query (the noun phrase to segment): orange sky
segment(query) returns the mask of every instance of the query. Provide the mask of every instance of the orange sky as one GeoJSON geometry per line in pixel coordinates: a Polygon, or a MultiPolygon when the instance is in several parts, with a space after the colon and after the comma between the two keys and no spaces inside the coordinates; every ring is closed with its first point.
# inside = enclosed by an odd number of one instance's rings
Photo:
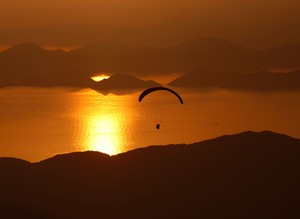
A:
{"type": "Polygon", "coordinates": [[[87,43],[91,41],[123,41],[127,43],[137,42],[138,44],[161,45],[175,43],[199,37],[216,37],[225,38],[247,42],[247,38],[256,37],[267,38],[271,37],[271,41],[277,42],[294,41],[298,42],[300,34],[295,30],[299,19],[300,0],[189,0],[73,0],[53,0],[49,1],[31,0],[1,0],[0,27],[0,44],[13,44],[25,41],[31,41],[44,44],[58,44],[66,46],[74,46],[87,43]],[[277,31],[287,33],[279,39],[271,36],[277,31]],[[175,39],[167,39],[176,34],[175,39]],[[160,38],[163,34],[166,39],[160,38]]]}

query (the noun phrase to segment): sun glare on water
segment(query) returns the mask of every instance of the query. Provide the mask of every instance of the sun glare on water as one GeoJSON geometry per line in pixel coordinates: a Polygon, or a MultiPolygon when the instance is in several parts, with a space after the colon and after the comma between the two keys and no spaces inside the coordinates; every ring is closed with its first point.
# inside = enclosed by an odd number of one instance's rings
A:
{"type": "Polygon", "coordinates": [[[79,151],[99,151],[110,155],[114,155],[123,152],[128,140],[127,132],[131,130],[131,116],[132,112],[130,110],[129,102],[122,97],[114,95],[103,96],[93,91],[88,91],[87,95],[82,95],[78,104],[76,104],[77,108],[74,112],[74,116],[78,117],[78,121],[73,141],[80,145],[79,151]]]}
{"type": "Polygon", "coordinates": [[[108,79],[110,76],[103,74],[99,75],[98,75],[91,77],[92,79],[93,80],[97,82],[101,81],[105,79],[108,79]]]}
{"type": "Polygon", "coordinates": [[[89,134],[85,140],[87,141],[88,149],[96,151],[100,151],[107,154],[111,155],[116,154],[119,152],[119,148],[122,144],[122,140],[120,134],[118,134],[118,130],[120,129],[119,124],[117,120],[113,114],[107,114],[105,115],[101,115],[92,117],[89,121],[90,125],[89,123],[91,129],[89,134]]]}

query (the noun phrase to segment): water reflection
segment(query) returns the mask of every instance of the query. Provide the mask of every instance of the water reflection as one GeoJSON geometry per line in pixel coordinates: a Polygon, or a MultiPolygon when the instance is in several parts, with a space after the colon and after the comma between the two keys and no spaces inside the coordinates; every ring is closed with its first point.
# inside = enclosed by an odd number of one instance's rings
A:
{"type": "Polygon", "coordinates": [[[120,148],[124,139],[121,132],[117,131],[120,129],[120,122],[116,116],[110,113],[103,115],[91,115],[86,123],[87,124],[84,137],[82,140],[85,147],[84,149],[87,150],[101,151],[102,152],[110,155],[119,153],[121,151],[120,148]]]}
{"type": "Polygon", "coordinates": [[[174,98],[170,97],[167,92],[158,92],[141,103],[137,101],[139,93],[124,95],[103,95],[89,89],[77,90],[58,88],[21,88],[3,88],[0,93],[0,135],[1,139],[0,146],[0,157],[16,157],[32,161],[37,161],[51,157],[55,155],[77,151],[85,151],[89,150],[100,151],[111,155],[150,145],[163,145],[195,142],[226,134],[232,134],[243,131],[250,130],[254,131],[269,130],[290,135],[299,138],[300,134],[299,112],[300,108],[300,92],[256,93],[238,92],[222,90],[215,90],[199,92],[187,91],[179,91],[186,102],[182,105],[174,98]],[[154,128],[157,122],[162,123],[159,131],[154,128]]]}
{"type": "Polygon", "coordinates": [[[131,123],[130,118],[131,113],[129,105],[130,101],[122,99],[122,97],[113,95],[105,96],[100,95],[92,91],[91,90],[87,96],[82,96],[78,105],[76,115],[83,115],[78,120],[78,125],[76,129],[77,137],[77,141],[81,146],[80,150],[85,151],[89,150],[102,152],[111,155],[123,152],[123,148],[126,144],[128,140],[127,135],[131,123]],[[121,108],[125,110],[120,110],[121,108]]]}

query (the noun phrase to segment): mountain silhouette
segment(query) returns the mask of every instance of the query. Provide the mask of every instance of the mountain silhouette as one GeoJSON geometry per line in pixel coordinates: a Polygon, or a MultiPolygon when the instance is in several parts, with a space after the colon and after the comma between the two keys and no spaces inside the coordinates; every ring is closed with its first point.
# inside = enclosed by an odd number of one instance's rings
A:
{"type": "Polygon", "coordinates": [[[296,66],[298,67],[300,66],[295,63],[299,63],[300,59],[300,45],[296,44],[288,44],[290,45],[286,45],[278,47],[262,50],[260,51],[259,55],[259,59],[262,64],[263,62],[266,67],[281,68],[288,68],[292,66],[296,66]]]}
{"type": "MultiPolygon", "coordinates": [[[[203,39],[192,40],[175,46],[162,49],[156,49],[141,51],[123,56],[113,57],[114,59],[107,68],[111,69],[115,72],[131,72],[136,74],[180,72],[190,71],[200,67],[214,69],[236,69],[240,68],[244,69],[253,68],[252,64],[256,54],[255,51],[239,45],[228,42],[224,40],[212,38],[205,38],[203,39]]],[[[106,62],[102,64],[106,66],[106,62]]]]}
{"type": "MultiPolygon", "coordinates": [[[[295,44],[275,48],[260,50],[255,50],[217,38],[200,38],[202,39],[191,40],[178,45],[161,49],[137,47],[128,48],[121,44],[119,50],[115,47],[119,44],[115,44],[111,48],[114,53],[107,52],[107,56],[104,55],[107,50],[103,44],[96,49],[88,55],[88,59],[94,59],[97,63],[93,66],[98,67],[97,71],[103,71],[123,73],[145,74],[150,73],[183,72],[191,71],[200,68],[205,68],[216,71],[226,70],[245,71],[257,71],[276,68],[292,68],[299,67],[299,58],[300,56],[299,45],[295,44]],[[97,55],[96,51],[102,55],[97,55]],[[95,57],[98,57],[97,62],[95,57]]],[[[81,50],[79,47],[77,53],[81,50]]],[[[86,50],[86,47],[81,49],[86,50]]]]}
{"type": "Polygon", "coordinates": [[[24,43],[10,48],[0,53],[0,70],[1,68],[0,80],[7,86],[14,86],[18,85],[23,86],[80,86],[85,87],[90,84],[91,80],[87,75],[81,65],[80,60],[76,60],[71,58],[68,53],[61,50],[46,50],[32,43],[24,43]]]}
{"type": "Polygon", "coordinates": [[[151,48],[139,46],[130,46],[125,44],[119,43],[108,43],[100,42],[98,43],[92,43],[88,44],[76,49],[70,50],[70,54],[79,56],[84,57],[92,58],[95,57],[104,57],[118,55],[132,53],[149,49],[151,48]]]}
{"type": "Polygon", "coordinates": [[[197,143],[186,145],[152,146],[138,149],[110,157],[99,152],[79,152],[61,155],[36,163],[30,163],[16,159],[0,159],[1,189],[1,199],[16,203],[17,206],[32,206],[36,209],[41,209],[45,212],[49,212],[57,218],[208,218],[299,218],[299,196],[300,140],[281,134],[268,131],[256,132],[249,131],[233,135],[228,135],[197,143]]]}
{"type": "Polygon", "coordinates": [[[254,73],[248,73],[228,72],[218,73],[205,69],[199,69],[196,71],[187,73],[176,79],[170,82],[169,85],[173,86],[186,87],[200,88],[205,87],[216,87],[230,89],[264,91],[291,90],[300,90],[300,70],[290,72],[286,73],[277,72],[275,73],[267,71],[263,71],[254,73]]]}
{"type": "Polygon", "coordinates": [[[38,54],[47,53],[47,50],[45,50],[38,45],[33,43],[27,42],[25,43],[24,43],[13,46],[2,52],[2,54],[13,56],[24,55],[33,55],[38,54]]]}
{"type": "Polygon", "coordinates": [[[223,74],[224,71],[231,71],[243,73],[252,72],[258,72],[282,68],[287,69],[296,69],[300,68],[300,46],[296,44],[274,48],[261,50],[255,50],[223,40],[214,38],[203,38],[182,43],[182,44],[160,49],[144,47],[128,46],[116,43],[98,43],[90,44],[74,50],[67,52],[60,50],[46,50],[34,44],[28,43],[14,46],[0,53],[0,86],[67,86],[90,87],[91,83],[90,77],[98,73],[107,72],[111,74],[116,73],[140,75],[164,74],[178,72],[193,72],[199,69],[208,69],[213,72],[223,74]]]}

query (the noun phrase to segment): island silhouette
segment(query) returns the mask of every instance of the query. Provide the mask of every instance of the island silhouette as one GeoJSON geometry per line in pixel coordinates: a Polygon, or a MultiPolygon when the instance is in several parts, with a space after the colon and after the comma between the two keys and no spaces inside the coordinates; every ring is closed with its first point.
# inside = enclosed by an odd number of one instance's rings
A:
{"type": "Polygon", "coordinates": [[[205,69],[199,69],[193,72],[189,72],[170,82],[168,85],[172,86],[192,88],[215,87],[227,89],[262,91],[268,91],[291,90],[300,90],[300,70],[285,73],[281,72],[277,72],[263,71],[252,73],[242,73],[234,71],[213,72],[209,70],[205,69]]]}
{"type": "Polygon", "coordinates": [[[136,91],[142,89],[159,86],[161,86],[160,84],[152,80],[148,80],[146,81],[138,78],[132,75],[126,74],[114,74],[109,77],[109,78],[101,80],[102,81],[96,82],[91,87],[91,88],[103,94],[113,93],[114,94],[124,94],[136,91]]]}
{"type": "MultiPolygon", "coordinates": [[[[236,84],[240,83],[241,89],[248,86],[252,89],[252,84],[244,84],[249,79],[255,81],[261,76],[266,78],[270,83],[264,86],[271,89],[294,89],[295,85],[286,83],[282,86],[281,85],[275,86],[279,82],[277,75],[270,74],[274,69],[300,69],[300,45],[296,44],[285,45],[280,47],[274,47],[269,49],[257,50],[216,38],[203,38],[184,42],[180,44],[164,48],[154,48],[138,46],[129,46],[118,43],[96,43],[87,45],[67,52],[62,50],[46,50],[35,44],[31,43],[20,44],[0,52],[0,86],[40,86],[44,87],[55,86],[61,86],[90,87],[95,85],[90,77],[99,72],[108,72],[112,74],[128,74],[136,76],[145,76],[162,75],[177,72],[186,73],[197,72],[197,69],[207,69],[214,73],[210,76],[205,74],[203,81],[204,85],[211,83],[211,77],[217,76],[219,80],[223,80],[224,87],[232,87],[239,88],[236,84]],[[234,84],[230,84],[226,78],[228,72],[239,73],[231,75],[234,84]],[[271,72],[268,74],[262,74],[262,72],[271,72]],[[250,78],[250,73],[254,73],[250,78]]],[[[289,76],[283,77],[285,81],[294,79],[296,72],[290,72],[289,76]]],[[[260,87],[253,87],[253,89],[260,89],[260,87]]],[[[220,82],[214,82],[213,84],[220,84],[220,82]]],[[[203,74],[199,74],[199,77],[203,76],[203,74]]]]}
{"type": "Polygon", "coordinates": [[[91,151],[58,155],[54,157],[35,163],[13,158],[0,158],[1,190],[0,202],[1,210],[1,218],[119,218],[292,218],[299,218],[300,148],[300,140],[284,135],[268,131],[256,132],[249,131],[231,135],[227,135],[196,143],[185,145],[151,146],[134,150],[113,156],[91,151]]]}

